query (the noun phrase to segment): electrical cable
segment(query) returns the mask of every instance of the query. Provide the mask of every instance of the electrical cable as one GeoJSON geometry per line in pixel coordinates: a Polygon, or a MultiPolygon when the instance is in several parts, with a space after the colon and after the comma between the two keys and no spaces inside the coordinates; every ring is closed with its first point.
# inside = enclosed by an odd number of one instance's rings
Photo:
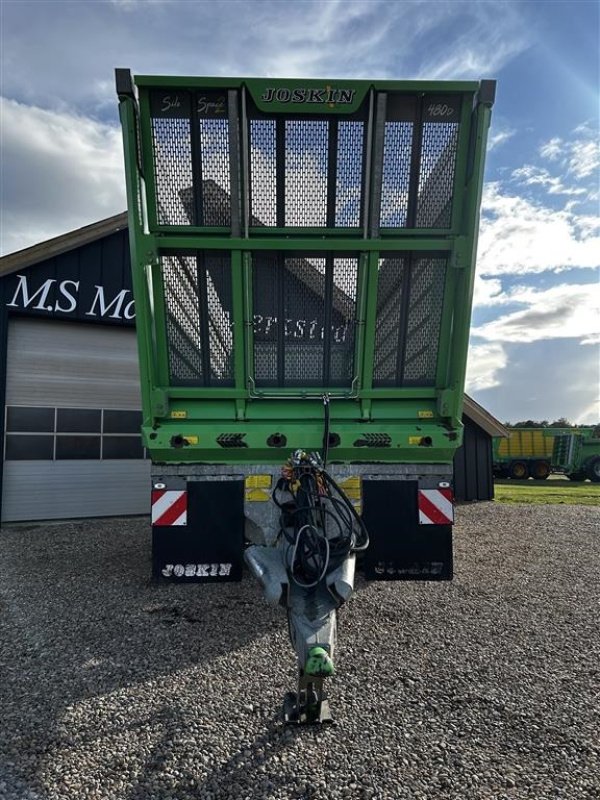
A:
{"type": "MultiPolygon", "coordinates": [[[[282,476],[275,485],[272,496],[274,502],[280,510],[280,527],[278,538],[283,537],[287,543],[286,566],[291,579],[302,589],[313,589],[329,574],[339,567],[352,552],[364,550],[368,547],[369,538],[366,526],[348,497],[326,470],[318,453],[307,454],[303,451],[295,451],[282,470],[282,476]],[[289,499],[284,499],[283,492],[288,494],[289,499]]],[[[325,434],[328,439],[328,403],[324,395],[326,414],[325,434]]]]}
{"type": "Polygon", "coordinates": [[[330,400],[329,396],[326,392],[323,396],[324,412],[324,427],[322,448],[323,452],[323,466],[325,467],[327,463],[329,447],[330,412],[330,406],[329,408],[330,400]]]}
{"type": "Polygon", "coordinates": [[[366,550],[369,544],[369,535],[366,527],[362,519],[347,496],[334,480],[329,473],[323,470],[323,475],[325,479],[337,492],[358,524],[360,529],[363,534],[364,540],[361,545],[357,545],[352,549],[356,550],[366,550]]]}
{"type": "MultiPolygon", "coordinates": [[[[303,588],[314,588],[323,578],[327,574],[330,560],[330,548],[328,539],[320,536],[318,532],[313,526],[307,524],[298,530],[295,544],[293,548],[291,562],[293,575],[294,571],[294,564],[296,563],[298,547],[303,539],[303,533],[306,531],[314,531],[315,535],[314,541],[319,543],[324,543],[326,552],[322,560],[323,564],[317,578],[310,583],[302,583],[296,578],[296,583],[303,588]]],[[[305,557],[305,562],[309,558],[315,558],[309,549],[305,557]]],[[[305,575],[308,571],[306,568],[306,563],[304,563],[303,568],[305,575]]]]}

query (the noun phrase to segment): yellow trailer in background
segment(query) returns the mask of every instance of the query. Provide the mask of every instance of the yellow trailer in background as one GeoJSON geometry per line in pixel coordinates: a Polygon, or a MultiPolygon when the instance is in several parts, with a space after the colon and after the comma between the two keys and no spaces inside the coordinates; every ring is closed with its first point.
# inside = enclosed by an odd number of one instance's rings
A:
{"type": "Polygon", "coordinates": [[[554,441],[557,436],[574,433],[590,434],[593,428],[573,428],[543,427],[531,428],[520,427],[518,428],[509,428],[509,438],[503,438],[496,437],[493,441],[493,468],[495,477],[519,479],[526,479],[531,477],[537,480],[545,480],[554,469],[553,456],[554,441]]]}

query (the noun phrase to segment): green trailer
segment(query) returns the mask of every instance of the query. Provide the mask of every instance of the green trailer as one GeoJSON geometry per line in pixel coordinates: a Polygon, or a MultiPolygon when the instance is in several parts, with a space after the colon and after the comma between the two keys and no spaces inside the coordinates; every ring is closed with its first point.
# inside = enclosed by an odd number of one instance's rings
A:
{"type": "Polygon", "coordinates": [[[554,440],[553,453],[553,462],[557,468],[566,474],[570,480],[579,481],[589,478],[593,482],[600,482],[600,426],[593,428],[574,431],[557,436],[554,440]]]}
{"type": "Polygon", "coordinates": [[[303,675],[310,640],[332,657],[334,624],[324,596],[337,607],[352,591],[355,551],[367,547],[361,565],[369,580],[442,580],[452,578],[452,459],[463,438],[461,420],[486,141],[496,82],[376,81],[136,76],[118,69],[116,75],[124,142],[130,236],[143,409],[142,438],[152,460],[153,575],[159,580],[195,581],[241,580],[243,557],[274,599],[286,605],[303,675]],[[323,609],[321,634],[301,629],[306,609],[294,591],[323,609]],[[278,563],[278,547],[290,550],[278,563]]]}
{"type": "Polygon", "coordinates": [[[525,480],[531,477],[536,480],[546,480],[553,471],[564,471],[554,456],[555,441],[557,437],[572,434],[590,436],[594,428],[523,427],[509,428],[509,438],[493,437],[493,469],[495,477],[525,480]]]}

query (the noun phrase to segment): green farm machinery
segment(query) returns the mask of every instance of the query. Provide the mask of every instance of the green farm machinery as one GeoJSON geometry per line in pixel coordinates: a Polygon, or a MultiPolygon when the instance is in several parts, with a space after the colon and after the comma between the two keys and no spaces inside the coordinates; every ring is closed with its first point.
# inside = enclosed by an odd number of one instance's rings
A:
{"type": "Polygon", "coordinates": [[[196,582],[241,580],[244,561],[264,587],[266,599],[287,609],[291,640],[298,657],[299,689],[288,695],[284,709],[287,721],[316,722],[330,719],[323,683],[334,670],[337,608],[352,594],[356,559],[368,580],[447,580],[452,578],[452,459],[462,440],[462,409],[486,139],[495,92],[495,82],[427,82],[135,76],[119,68],[116,79],[124,141],[130,235],[143,410],[143,440],[152,460],[153,573],[157,580],[196,582]]]}
{"type": "Polygon", "coordinates": [[[594,428],[584,429],[562,434],[554,438],[553,457],[553,463],[556,468],[568,476],[571,481],[579,481],[588,479],[596,483],[600,483],[600,426],[594,428]]]}
{"type": "Polygon", "coordinates": [[[525,480],[531,477],[535,480],[545,480],[554,472],[585,474],[585,469],[573,469],[571,464],[576,462],[581,449],[579,445],[566,443],[584,441],[593,436],[594,428],[590,426],[576,428],[544,427],[521,427],[509,428],[509,438],[494,437],[493,442],[493,468],[495,477],[525,480]],[[576,435],[576,439],[568,439],[572,435],[576,435]]]}

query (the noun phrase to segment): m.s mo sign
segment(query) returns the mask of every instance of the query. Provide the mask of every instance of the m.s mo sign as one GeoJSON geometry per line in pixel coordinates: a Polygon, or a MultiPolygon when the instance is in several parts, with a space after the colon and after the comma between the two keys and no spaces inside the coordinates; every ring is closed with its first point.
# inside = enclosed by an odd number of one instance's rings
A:
{"type": "MultiPolygon", "coordinates": [[[[40,283],[34,284],[26,274],[17,274],[14,286],[9,289],[7,307],[16,311],[47,315],[69,317],[92,322],[96,319],[125,324],[135,321],[135,305],[130,288],[109,289],[99,284],[84,285],[81,280],[49,278],[40,283]]],[[[324,332],[323,320],[287,318],[283,321],[285,339],[323,340],[324,332]]],[[[254,319],[254,334],[260,338],[272,336],[279,325],[277,317],[255,314],[254,319]]],[[[348,333],[348,324],[331,327],[334,342],[340,343],[345,341],[348,333]]]]}
{"type": "Polygon", "coordinates": [[[28,284],[28,275],[16,274],[18,281],[7,307],[22,311],[27,310],[67,316],[106,318],[117,321],[131,321],[135,319],[135,306],[130,289],[122,289],[116,292],[109,292],[101,285],[95,285],[85,292],[84,311],[80,308],[82,300],[81,280],[58,280],[50,277],[34,289],[28,284]]]}

